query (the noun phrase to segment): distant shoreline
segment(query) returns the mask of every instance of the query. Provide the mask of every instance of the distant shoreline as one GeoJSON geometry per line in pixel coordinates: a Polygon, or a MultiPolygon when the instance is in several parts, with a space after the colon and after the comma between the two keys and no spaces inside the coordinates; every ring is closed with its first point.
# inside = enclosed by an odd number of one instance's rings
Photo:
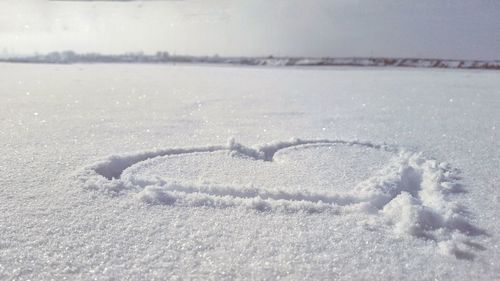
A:
{"type": "Polygon", "coordinates": [[[335,57],[318,58],[296,57],[235,57],[201,56],[169,55],[167,52],[159,52],[153,55],[149,55],[141,53],[135,53],[112,55],[94,53],[80,54],[70,51],[56,52],[40,55],[20,56],[0,58],[0,62],[17,63],[73,64],[80,63],[111,63],[172,64],[178,63],[187,64],[215,64],[236,65],[259,66],[340,66],[369,67],[398,67],[421,68],[474,69],[500,70],[500,61],[443,59],[415,58],[395,58],[373,57],[349,57],[345,58],[335,57]]]}

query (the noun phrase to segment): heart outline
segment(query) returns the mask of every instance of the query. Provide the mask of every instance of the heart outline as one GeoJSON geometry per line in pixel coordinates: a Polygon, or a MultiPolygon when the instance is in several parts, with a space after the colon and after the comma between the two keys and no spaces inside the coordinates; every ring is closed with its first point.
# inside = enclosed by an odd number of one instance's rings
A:
{"type": "Polygon", "coordinates": [[[377,144],[372,142],[320,139],[305,140],[295,138],[288,141],[277,141],[252,147],[245,146],[232,139],[225,145],[185,148],[172,148],[110,156],[83,169],[78,178],[86,189],[100,191],[112,196],[117,196],[132,192],[141,201],[151,204],[161,204],[179,206],[242,207],[264,211],[305,212],[309,213],[324,212],[340,213],[355,212],[379,215],[384,222],[393,226],[394,233],[401,235],[407,234],[411,236],[437,241],[442,253],[453,255],[458,258],[471,259],[475,256],[463,249],[463,245],[470,245],[469,237],[486,234],[484,231],[470,223],[465,207],[448,200],[448,194],[465,192],[458,181],[457,170],[451,168],[449,164],[426,158],[420,153],[411,152],[405,149],[385,144],[377,144]],[[273,162],[275,153],[284,149],[309,145],[337,145],[360,146],[392,153],[396,156],[391,163],[373,176],[357,185],[355,189],[356,194],[347,194],[308,192],[289,192],[284,189],[266,190],[253,187],[249,188],[218,185],[204,185],[182,182],[169,183],[160,179],[145,183],[139,183],[130,178],[122,178],[122,174],[125,169],[143,161],[157,157],[198,153],[209,153],[226,150],[231,156],[240,155],[256,160],[273,162]]]}

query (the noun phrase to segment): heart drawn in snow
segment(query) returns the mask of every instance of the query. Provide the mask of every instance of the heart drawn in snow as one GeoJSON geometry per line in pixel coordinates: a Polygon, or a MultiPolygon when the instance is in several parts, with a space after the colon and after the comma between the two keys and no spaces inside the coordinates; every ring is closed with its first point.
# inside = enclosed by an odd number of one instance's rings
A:
{"type": "MultiPolygon", "coordinates": [[[[458,244],[453,237],[468,237],[485,233],[469,222],[465,208],[449,200],[450,194],[463,192],[456,173],[450,166],[394,146],[368,142],[337,140],[309,140],[293,139],[289,141],[279,141],[249,148],[232,140],[226,145],[186,148],[176,148],[111,156],[84,169],[78,178],[86,189],[97,190],[111,196],[127,194],[150,204],[162,204],[176,206],[207,206],[220,208],[241,207],[265,211],[305,212],[309,213],[324,212],[341,215],[350,213],[365,214],[368,219],[376,218],[392,227],[397,234],[408,235],[437,241],[442,251],[460,258],[472,259],[473,255],[458,244]]],[[[460,244],[469,245],[475,244],[467,241],[460,244]]]]}

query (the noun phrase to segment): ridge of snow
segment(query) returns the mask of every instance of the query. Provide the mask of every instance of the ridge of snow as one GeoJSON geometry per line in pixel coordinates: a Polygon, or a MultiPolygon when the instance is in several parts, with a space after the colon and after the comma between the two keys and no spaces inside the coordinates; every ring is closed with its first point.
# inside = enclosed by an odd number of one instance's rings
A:
{"type": "Polygon", "coordinates": [[[484,235],[484,231],[469,222],[466,207],[452,202],[448,195],[463,192],[456,170],[451,168],[449,164],[426,158],[420,153],[411,152],[394,146],[369,142],[338,140],[304,140],[295,138],[288,141],[278,141],[249,147],[230,139],[226,145],[185,148],[173,148],[117,155],[112,155],[83,169],[78,175],[78,179],[85,189],[94,190],[112,197],[116,196],[131,195],[135,200],[149,204],[158,204],[182,207],[195,207],[199,206],[220,208],[239,207],[265,211],[303,212],[307,213],[328,212],[335,216],[353,212],[365,216],[364,222],[378,226],[385,225],[390,227],[395,235],[404,237],[409,236],[435,241],[441,253],[453,255],[459,258],[470,258],[471,254],[462,249],[470,237],[484,235]],[[331,192],[289,191],[284,187],[276,187],[272,189],[264,189],[257,187],[200,183],[195,181],[168,181],[159,177],[137,178],[132,170],[126,173],[130,167],[153,158],[175,155],[196,154],[207,154],[218,151],[226,151],[230,157],[246,157],[251,161],[263,161],[272,162],[276,152],[292,147],[299,148],[311,145],[337,145],[358,146],[387,152],[393,155],[387,166],[354,187],[351,191],[343,193],[331,192]]]}

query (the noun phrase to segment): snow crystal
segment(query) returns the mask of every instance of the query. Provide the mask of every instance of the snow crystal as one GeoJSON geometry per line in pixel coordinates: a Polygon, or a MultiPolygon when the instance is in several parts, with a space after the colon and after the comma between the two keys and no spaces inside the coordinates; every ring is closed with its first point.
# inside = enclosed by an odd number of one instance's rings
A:
{"type": "Polygon", "coordinates": [[[163,280],[167,279],[266,280],[498,280],[500,275],[499,218],[498,171],[500,164],[497,129],[500,80],[496,71],[392,68],[281,68],[178,65],[117,65],[95,64],[77,65],[3,64],[0,73],[0,137],[2,148],[0,155],[0,280],[163,280]]]}

